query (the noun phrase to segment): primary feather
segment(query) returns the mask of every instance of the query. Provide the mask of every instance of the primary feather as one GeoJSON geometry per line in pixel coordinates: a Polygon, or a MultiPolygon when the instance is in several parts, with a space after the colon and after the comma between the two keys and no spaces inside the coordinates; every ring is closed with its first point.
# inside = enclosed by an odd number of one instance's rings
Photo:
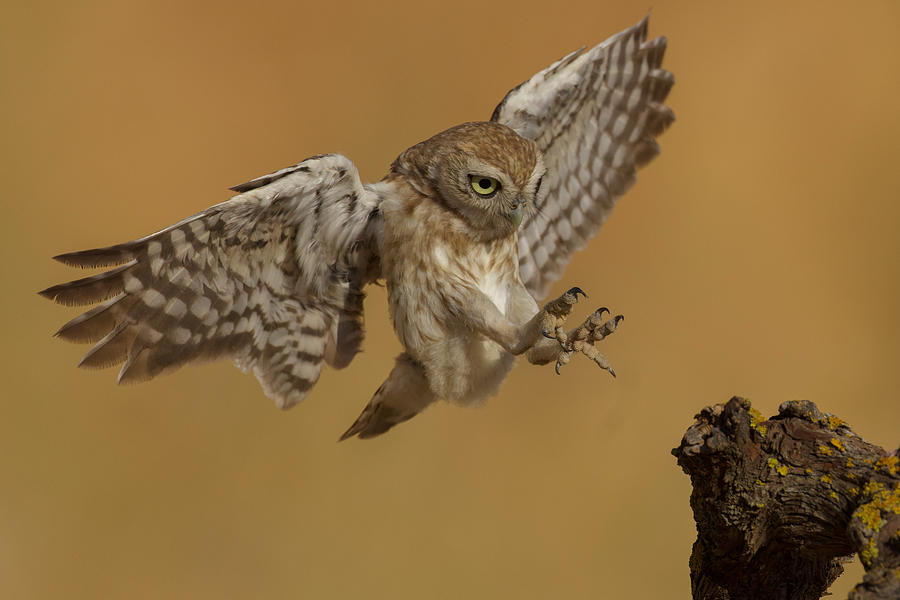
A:
{"type": "Polygon", "coordinates": [[[617,201],[635,182],[637,170],[660,152],[655,139],[674,119],[673,112],[662,104],[674,82],[672,74],[660,67],[667,42],[663,36],[647,41],[647,18],[589,50],[582,48],[566,56],[508,93],[494,111],[492,120],[509,126],[523,137],[534,140],[542,152],[547,171],[533,216],[522,225],[519,235],[519,267],[523,282],[536,299],[544,298],[553,283],[561,277],[574,252],[581,249],[598,231],[617,201]]]}
{"type": "Polygon", "coordinates": [[[56,259],[71,265],[89,267],[125,263],[108,272],[49,288],[40,294],[64,304],[103,303],[64,325],[56,335],[75,341],[98,341],[79,364],[88,367],[103,367],[125,362],[119,374],[119,382],[142,381],[191,361],[230,357],[244,370],[253,370],[268,395],[283,409],[300,401],[317,381],[323,361],[341,368],[357,353],[362,337],[362,287],[374,276],[372,265],[377,263],[373,241],[379,227],[377,194],[362,186],[355,166],[343,156],[326,154],[234,188],[243,193],[150,236],[115,246],[61,255],[56,259]]]}

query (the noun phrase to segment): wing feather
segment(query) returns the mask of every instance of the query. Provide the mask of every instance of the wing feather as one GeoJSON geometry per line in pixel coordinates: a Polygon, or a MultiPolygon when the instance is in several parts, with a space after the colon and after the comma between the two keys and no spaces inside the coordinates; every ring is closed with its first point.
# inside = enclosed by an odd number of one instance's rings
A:
{"type": "Polygon", "coordinates": [[[663,36],[647,41],[648,18],[589,50],[582,48],[566,56],[508,93],[494,111],[492,120],[508,125],[524,137],[534,140],[542,151],[547,172],[533,212],[519,230],[520,275],[527,288],[538,299],[544,297],[553,283],[562,275],[574,252],[582,248],[597,232],[619,199],[636,181],[636,169],[646,164],[660,152],[655,139],[673,122],[675,116],[663,103],[674,82],[672,74],[660,67],[667,43],[663,36]]]}
{"type": "Polygon", "coordinates": [[[66,264],[83,267],[116,266],[107,272],[48,288],[39,294],[66,305],[100,304],[62,326],[56,335],[77,342],[96,342],[78,366],[99,368],[124,363],[119,373],[119,383],[145,380],[190,362],[229,357],[243,370],[254,372],[266,392],[282,409],[295,405],[314,387],[324,362],[340,368],[349,363],[362,341],[362,287],[379,273],[375,241],[380,226],[378,194],[362,185],[355,166],[342,155],[322,155],[233,188],[241,194],[147,237],[114,246],[60,255],[56,258],[66,264]]]}

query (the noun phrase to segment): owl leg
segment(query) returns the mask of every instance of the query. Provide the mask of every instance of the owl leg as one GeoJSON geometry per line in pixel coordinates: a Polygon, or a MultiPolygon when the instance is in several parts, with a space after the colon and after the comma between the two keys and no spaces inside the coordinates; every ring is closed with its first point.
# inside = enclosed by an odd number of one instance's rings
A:
{"type": "Polygon", "coordinates": [[[558,298],[546,304],[538,316],[540,320],[542,334],[547,338],[556,339],[566,335],[562,327],[566,318],[571,312],[578,299],[578,294],[587,297],[584,291],[577,287],[573,287],[558,298]]]}
{"type": "Polygon", "coordinates": [[[496,342],[507,351],[514,355],[521,355],[548,338],[556,340],[558,336],[566,336],[562,326],[578,300],[578,295],[587,296],[580,288],[574,287],[558,298],[546,304],[543,309],[533,312],[536,306],[530,294],[522,287],[523,304],[527,305],[531,316],[524,324],[516,325],[498,310],[491,299],[477,291],[470,293],[463,304],[465,308],[461,315],[469,327],[496,342]]]}
{"type": "Polygon", "coordinates": [[[422,365],[404,352],[397,357],[395,366],[388,377],[375,393],[373,397],[356,420],[344,434],[340,437],[340,441],[356,436],[365,439],[381,435],[396,425],[412,418],[438,399],[430,390],[422,365]]]}
{"type": "Polygon", "coordinates": [[[610,312],[604,307],[596,311],[580,326],[568,332],[557,331],[555,336],[551,339],[542,340],[531,349],[527,355],[528,360],[535,364],[547,364],[555,359],[556,363],[555,367],[557,374],[562,366],[568,363],[573,353],[580,352],[609,372],[615,377],[615,373],[611,367],[607,358],[596,348],[595,344],[614,332],[620,321],[624,319],[623,315],[618,315],[611,319],[603,322],[603,314],[610,312]]]}
{"type": "Polygon", "coordinates": [[[572,353],[579,351],[615,377],[615,373],[606,357],[596,348],[595,344],[615,332],[620,321],[625,319],[623,315],[618,315],[604,322],[602,316],[610,311],[604,307],[594,312],[582,325],[569,332],[563,339],[559,339],[562,350],[558,355],[555,369],[558,374],[560,367],[568,363],[572,353]]]}

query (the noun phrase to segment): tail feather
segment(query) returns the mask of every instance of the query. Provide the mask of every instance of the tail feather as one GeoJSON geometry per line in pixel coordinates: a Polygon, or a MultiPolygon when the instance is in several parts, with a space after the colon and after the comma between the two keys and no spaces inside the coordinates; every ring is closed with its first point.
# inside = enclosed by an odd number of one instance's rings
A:
{"type": "Polygon", "coordinates": [[[404,353],[397,357],[395,367],[356,420],[338,440],[342,441],[357,435],[361,439],[367,439],[381,435],[395,426],[412,418],[421,412],[437,399],[428,384],[422,365],[404,353]]]}
{"type": "Polygon", "coordinates": [[[368,439],[383,434],[396,425],[412,418],[417,413],[407,414],[402,413],[390,406],[372,401],[365,408],[350,428],[341,435],[338,441],[343,441],[357,435],[361,439],[368,439]]]}

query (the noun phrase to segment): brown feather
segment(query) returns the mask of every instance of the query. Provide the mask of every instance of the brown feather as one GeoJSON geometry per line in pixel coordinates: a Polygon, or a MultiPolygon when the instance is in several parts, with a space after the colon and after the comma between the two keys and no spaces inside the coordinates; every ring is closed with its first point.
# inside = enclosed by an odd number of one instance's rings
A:
{"type": "Polygon", "coordinates": [[[50,287],[39,292],[40,295],[61,304],[68,305],[85,305],[103,301],[123,291],[125,286],[124,275],[137,264],[134,260],[115,269],[99,274],[50,287]]]}
{"type": "Polygon", "coordinates": [[[133,243],[128,243],[107,247],[61,254],[53,257],[53,259],[70,266],[83,267],[100,267],[118,265],[133,259],[134,258],[133,243]]]}
{"type": "Polygon", "coordinates": [[[77,366],[84,368],[104,368],[118,364],[126,360],[132,342],[136,335],[135,329],[126,322],[122,322],[92,347],[81,359],[77,366]]]}
{"type": "Polygon", "coordinates": [[[123,319],[128,310],[137,299],[133,296],[129,296],[125,293],[121,293],[112,298],[64,324],[54,335],[66,340],[76,342],[94,342],[102,338],[117,326],[123,319]]]}

